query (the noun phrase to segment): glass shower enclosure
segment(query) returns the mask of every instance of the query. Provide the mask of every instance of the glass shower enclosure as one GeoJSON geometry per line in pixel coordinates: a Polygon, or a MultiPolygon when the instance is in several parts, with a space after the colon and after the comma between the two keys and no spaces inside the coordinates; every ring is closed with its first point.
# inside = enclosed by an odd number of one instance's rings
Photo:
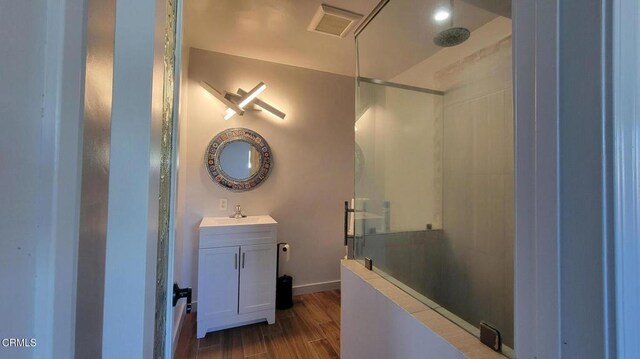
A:
{"type": "Polygon", "coordinates": [[[486,322],[500,330],[507,356],[513,344],[513,124],[511,66],[511,21],[507,13],[496,13],[464,1],[457,1],[453,10],[455,25],[467,28],[472,33],[468,41],[454,47],[441,48],[432,41],[438,32],[451,26],[451,22],[440,23],[431,16],[444,5],[441,1],[392,0],[382,4],[359,30],[356,37],[358,60],[355,131],[355,164],[354,236],[351,252],[356,260],[370,259],[376,272],[471,333],[478,334],[479,322],[486,322]]]}

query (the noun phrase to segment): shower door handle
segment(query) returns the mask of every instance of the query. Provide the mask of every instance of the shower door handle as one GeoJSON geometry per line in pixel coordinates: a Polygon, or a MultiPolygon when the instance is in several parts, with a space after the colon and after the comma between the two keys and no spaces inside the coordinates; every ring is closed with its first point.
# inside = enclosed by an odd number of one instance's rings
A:
{"type": "Polygon", "coordinates": [[[349,235],[349,213],[355,213],[355,211],[353,208],[349,208],[349,201],[345,201],[344,223],[344,245],[346,246],[348,245],[348,241],[349,239],[353,239],[354,237],[353,235],[349,235]]]}

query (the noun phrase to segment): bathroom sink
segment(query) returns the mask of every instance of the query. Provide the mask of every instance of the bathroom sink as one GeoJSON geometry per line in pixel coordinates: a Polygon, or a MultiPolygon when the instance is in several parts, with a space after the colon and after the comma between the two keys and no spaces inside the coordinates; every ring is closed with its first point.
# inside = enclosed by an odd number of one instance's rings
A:
{"type": "Polygon", "coordinates": [[[234,241],[240,237],[247,237],[242,234],[253,233],[262,233],[276,231],[277,222],[269,215],[261,215],[257,216],[249,216],[238,219],[226,217],[203,217],[199,227],[201,235],[200,242],[200,248],[205,248],[202,246],[207,246],[219,241],[234,241]]]}
{"type": "Polygon", "coordinates": [[[249,224],[253,224],[260,223],[261,221],[261,217],[253,216],[252,217],[238,218],[240,219],[230,218],[214,218],[211,222],[216,225],[228,225],[249,224]]]}
{"type": "Polygon", "coordinates": [[[276,223],[271,216],[246,216],[248,217],[240,218],[216,217],[206,217],[202,219],[202,223],[201,227],[218,226],[234,226],[247,224],[270,223],[276,223]]]}
{"type": "Polygon", "coordinates": [[[203,218],[201,223],[200,228],[204,228],[222,226],[243,226],[261,224],[276,224],[277,222],[271,217],[267,215],[262,215],[258,216],[249,216],[242,218],[237,219],[233,218],[223,217],[207,217],[203,218]]]}

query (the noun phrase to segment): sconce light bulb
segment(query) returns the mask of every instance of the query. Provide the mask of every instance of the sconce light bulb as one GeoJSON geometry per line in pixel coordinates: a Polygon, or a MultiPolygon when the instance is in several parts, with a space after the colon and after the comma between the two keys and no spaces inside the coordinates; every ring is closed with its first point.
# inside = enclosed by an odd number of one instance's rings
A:
{"type": "Polygon", "coordinates": [[[229,108],[228,107],[224,116],[224,120],[228,120],[236,114],[236,113],[233,109],[229,108]]]}
{"type": "Polygon", "coordinates": [[[266,84],[262,83],[260,85],[252,90],[244,100],[242,100],[238,106],[241,108],[243,108],[248,104],[251,102],[260,94],[267,88],[266,84]]]}

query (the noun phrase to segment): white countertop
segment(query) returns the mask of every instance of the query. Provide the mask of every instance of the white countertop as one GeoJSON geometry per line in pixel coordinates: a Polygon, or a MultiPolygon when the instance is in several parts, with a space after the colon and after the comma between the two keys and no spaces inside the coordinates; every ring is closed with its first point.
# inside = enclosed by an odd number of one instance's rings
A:
{"type": "Polygon", "coordinates": [[[271,216],[267,215],[259,215],[257,216],[249,216],[239,219],[232,218],[226,217],[204,217],[200,224],[200,228],[223,227],[248,226],[255,225],[259,225],[278,224],[271,216]]]}

